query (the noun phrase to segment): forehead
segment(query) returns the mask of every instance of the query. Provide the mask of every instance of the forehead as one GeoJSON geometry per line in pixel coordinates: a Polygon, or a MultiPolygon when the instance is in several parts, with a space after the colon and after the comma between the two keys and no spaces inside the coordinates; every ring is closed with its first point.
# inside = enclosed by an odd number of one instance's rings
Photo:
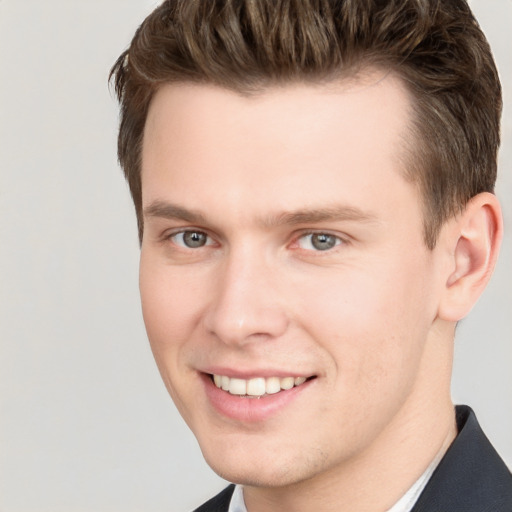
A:
{"type": "Polygon", "coordinates": [[[234,210],[246,211],[248,197],[258,196],[258,207],[264,213],[276,208],[295,209],[302,203],[324,198],[327,203],[335,203],[337,198],[348,200],[357,191],[382,187],[392,171],[394,179],[402,179],[404,147],[409,136],[410,99],[401,81],[392,75],[374,71],[361,76],[320,85],[302,84],[270,87],[257,94],[246,96],[210,85],[182,84],[165,85],[157,92],[149,110],[144,136],[142,158],[143,204],[165,199],[164,195],[171,195],[173,199],[186,197],[192,208],[201,209],[201,188],[210,187],[210,193],[222,196],[225,207],[233,206],[234,210]]]}
{"type": "MultiPolygon", "coordinates": [[[[269,86],[247,94],[241,93],[209,84],[179,83],[162,85],[155,94],[151,103],[146,121],[144,136],[144,147],[164,125],[168,130],[171,123],[180,130],[175,135],[187,136],[191,127],[196,135],[203,126],[205,131],[212,127],[216,128],[223,124],[256,125],[263,123],[281,137],[286,133],[292,136],[300,126],[308,125],[310,129],[321,124],[328,125],[333,118],[343,119],[352,116],[351,123],[355,122],[370,134],[378,121],[389,120],[395,119],[394,127],[407,129],[410,99],[409,94],[401,79],[392,72],[378,69],[364,69],[356,75],[318,83],[306,83],[300,82],[269,86]]],[[[218,132],[219,142],[223,134],[218,132]]]]}

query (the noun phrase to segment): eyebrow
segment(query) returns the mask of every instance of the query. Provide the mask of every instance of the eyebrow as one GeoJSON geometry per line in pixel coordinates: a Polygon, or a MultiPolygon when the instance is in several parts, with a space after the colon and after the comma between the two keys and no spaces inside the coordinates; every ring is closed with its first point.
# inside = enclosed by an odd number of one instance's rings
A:
{"type": "Polygon", "coordinates": [[[264,222],[265,225],[273,226],[278,225],[293,225],[324,222],[347,221],[372,222],[377,220],[376,216],[369,212],[365,212],[358,208],[350,206],[334,206],[323,208],[305,209],[289,212],[284,212],[277,215],[267,217],[264,222]]]}
{"type": "MultiPolygon", "coordinates": [[[[260,219],[259,224],[265,227],[274,227],[286,225],[314,224],[322,222],[353,221],[369,223],[377,221],[377,217],[373,214],[352,206],[337,205],[332,207],[313,208],[311,209],[306,208],[288,212],[284,212],[269,215],[260,219]]],[[[194,224],[206,225],[210,223],[204,214],[196,210],[184,208],[180,206],[160,200],[156,200],[147,206],[143,211],[145,218],[162,218],[172,220],[180,220],[194,224]]]]}
{"type": "Polygon", "coordinates": [[[162,218],[172,220],[181,220],[187,222],[199,224],[203,224],[207,222],[206,217],[201,213],[195,210],[191,210],[163,201],[158,200],[153,202],[142,211],[145,218],[149,218],[153,217],[158,218],[162,218]]]}

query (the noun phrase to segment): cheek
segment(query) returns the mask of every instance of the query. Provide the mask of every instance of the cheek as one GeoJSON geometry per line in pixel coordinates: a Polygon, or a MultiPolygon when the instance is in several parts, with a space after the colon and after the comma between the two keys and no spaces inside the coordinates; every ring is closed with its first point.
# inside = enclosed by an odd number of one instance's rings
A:
{"type": "Polygon", "coordinates": [[[187,403],[194,403],[194,396],[189,396],[193,390],[182,383],[190,381],[190,377],[193,373],[187,363],[186,351],[197,322],[200,292],[197,285],[183,273],[172,269],[168,266],[141,256],[140,273],[140,291],[143,315],[147,333],[153,355],[164,383],[176,406],[187,423],[191,420],[187,403]]]}
{"type": "Polygon", "coordinates": [[[142,254],[140,268],[140,278],[139,282],[143,315],[149,339],[153,349],[165,350],[181,343],[190,335],[190,331],[197,322],[198,312],[204,292],[199,285],[198,280],[177,268],[172,268],[160,262],[155,262],[142,254]]]}
{"type": "Polygon", "coordinates": [[[412,378],[419,363],[431,320],[424,307],[419,309],[418,305],[425,302],[419,298],[425,293],[423,280],[411,266],[405,264],[398,268],[376,266],[376,271],[368,272],[369,266],[364,269],[352,269],[324,282],[318,282],[313,286],[302,283],[307,292],[300,294],[299,318],[306,319],[302,326],[329,354],[344,379],[360,383],[362,393],[365,388],[373,389],[379,380],[389,382],[396,376],[396,380],[412,378]]]}
{"type": "Polygon", "coordinates": [[[182,414],[186,416],[180,381],[189,370],[185,360],[185,352],[187,348],[187,342],[191,337],[194,327],[197,323],[194,311],[194,305],[197,301],[197,291],[191,287],[178,276],[173,276],[167,267],[157,263],[151,264],[141,258],[140,277],[140,290],[143,316],[152,352],[163,381],[174,402],[182,414]]]}

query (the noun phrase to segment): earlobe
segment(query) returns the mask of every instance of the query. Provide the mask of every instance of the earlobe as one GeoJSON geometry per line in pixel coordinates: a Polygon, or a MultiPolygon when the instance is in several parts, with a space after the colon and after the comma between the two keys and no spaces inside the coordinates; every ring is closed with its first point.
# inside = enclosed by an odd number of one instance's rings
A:
{"type": "Polygon", "coordinates": [[[451,262],[452,270],[448,277],[439,310],[439,316],[445,320],[456,322],[465,317],[472,308],[485,288],[492,274],[498,255],[503,233],[503,224],[501,210],[498,199],[491,193],[481,193],[471,199],[462,214],[454,219],[451,262]]]}

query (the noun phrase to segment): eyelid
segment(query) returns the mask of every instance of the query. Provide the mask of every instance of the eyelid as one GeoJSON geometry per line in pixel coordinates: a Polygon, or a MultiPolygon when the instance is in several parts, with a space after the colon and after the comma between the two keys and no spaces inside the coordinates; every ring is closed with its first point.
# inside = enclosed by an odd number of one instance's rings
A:
{"type": "Polygon", "coordinates": [[[300,250],[322,254],[323,253],[327,254],[335,250],[341,245],[346,245],[349,243],[349,239],[348,235],[333,232],[329,230],[321,229],[310,229],[303,231],[299,232],[293,239],[292,246],[296,246],[300,250]],[[299,241],[305,237],[315,235],[325,235],[334,237],[337,241],[335,245],[332,248],[324,250],[324,251],[316,249],[305,249],[299,246],[299,241]]]}
{"type": "Polygon", "coordinates": [[[191,227],[183,228],[184,227],[171,230],[165,232],[162,237],[163,242],[170,241],[176,246],[186,250],[196,250],[200,249],[204,247],[215,245],[215,240],[210,234],[207,230],[198,228],[191,227]],[[175,241],[175,237],[178,235],[183,235],[190,232],[195,233],[200,233],[206,235],[207,239],[206,243],[204,245],[197,248],[188,247],[175,241]]]}

